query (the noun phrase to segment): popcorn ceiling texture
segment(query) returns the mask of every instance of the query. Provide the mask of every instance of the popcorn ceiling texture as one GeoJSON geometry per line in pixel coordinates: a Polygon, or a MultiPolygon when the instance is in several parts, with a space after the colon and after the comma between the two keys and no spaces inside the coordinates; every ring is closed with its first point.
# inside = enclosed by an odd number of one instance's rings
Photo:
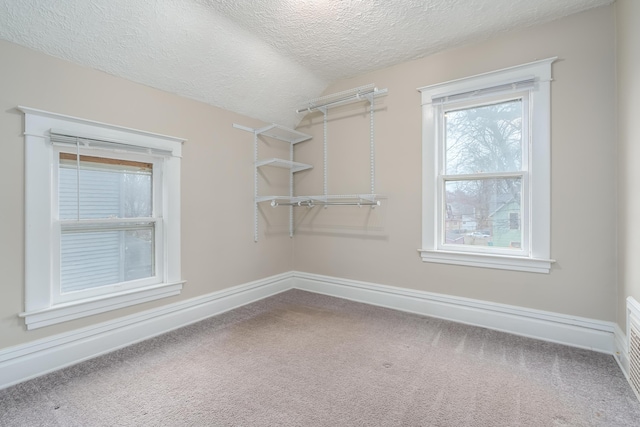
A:
{"type": "Polygon", "coordinates": [[[425,56],[458,45],[487,38],[499,32],[545,22],[598,6],[609,4],[614,0],[257,0],[250,1],[216,0],[0,0],[0,38],[35,49],[60,58],[265,121],[294,127],[301,117],[294,110],[306,100],[317,97],[333,81],[425,56]]]}

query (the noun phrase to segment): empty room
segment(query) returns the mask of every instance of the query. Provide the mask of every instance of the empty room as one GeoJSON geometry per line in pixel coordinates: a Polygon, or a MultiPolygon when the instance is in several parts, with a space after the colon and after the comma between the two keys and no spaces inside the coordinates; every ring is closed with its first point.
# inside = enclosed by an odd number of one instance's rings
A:
{"type": "Polygon", "coordinates": [[[248,2],[205,0],[0,0],[0,143],[7,162],[1,172],[0,272],[0,426],[640,426],[640,145],[640,2],[633,0],[262,0],[248,2]]]}

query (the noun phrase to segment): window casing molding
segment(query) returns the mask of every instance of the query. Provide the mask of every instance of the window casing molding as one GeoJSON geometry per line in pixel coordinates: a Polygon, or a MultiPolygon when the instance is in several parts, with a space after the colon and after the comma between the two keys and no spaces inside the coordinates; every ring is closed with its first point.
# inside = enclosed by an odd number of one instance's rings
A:
{"type": "Polygon", "coordinates": [[[180,294],[184,282],[181,278],[180,237],[180,164],[183,139],[146,132],[24,107],[17,108],[25,114],[25,312],[18,314],[24,318],[28,329],[33,329],[161,298],[180,294]],[[55,286],[59,286],[59,281],[53,277],[59,273],[60,225],[57,209],[57,158],[60,152],[76,152],[75,145],[67,147],[51,143],[51,131],[61,129],[71,135],[93,138],[102,142],[94,147],[79,147],[80,154],[153,162],[160,169],[154,183],[162,194],[156,194],[158,217],[153,220],[159,223],[157,236],[160,240],[155,256],[159,266],[153,279],[119,286],[119,284],[85,292],[74,298],[61,298],[55,286]]]}
{"type": "Polygon", "coordinates": [[[554,260],[550,259],[550,152],[550,97],[551,65],[557,58],[543,60],[469,77],[419,88],[422,100],[423,128],[422,164],[423,168],[422,187],[422,247],[419,251],[424,262],[430,262],[543,273],[548,273],[554,260]],[[524,92],[529,115],[528,146],[522,149],[527,151],[524,157],[526,163],[524,167],[526,194],[523,190],[523,216],[520,222],[523,232],[522,248],[516,251],[460,245],[456,247],[442,243],[442,215],[443,211],[441,145],[440,115],[444,112],[442,105],[451,99],[455,102],[481,102],[498,97],[508,98],[524,92]],[[524,83],[525,89],[517,86],[519,82],[524,83]]]}

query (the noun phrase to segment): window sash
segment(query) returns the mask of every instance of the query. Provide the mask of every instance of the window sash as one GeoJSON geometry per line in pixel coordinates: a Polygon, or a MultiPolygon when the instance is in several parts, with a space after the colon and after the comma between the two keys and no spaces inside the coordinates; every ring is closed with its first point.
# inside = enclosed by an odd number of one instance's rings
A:
{"type": "Polygon", "coordinates": [[[520,168],[499,169],[484,173],[502,173],[515,172],[527,169],[528,132],[529,128],[528,124],[529,114],[529,102],[528,92],[518,92],[499,96],[495,96],[481,101],[475,100],[458,102],[449,107],[445,106],[438,106],[437,110],[438,114],[438,138],[437,143],[440,144],[442,156],[440,157],[441,165],[439,169],[441,174],[456,175],[456,172],[448,172],[448,152],[450,148],[448,144],[449,140],[448,127],[447,125],[450,121],[448,115],[451,114],[469,110],[475,110],[517,102],[519,103],[520,109],[520,133],[519,154],[520,168]]]}
{"type": "MultiPolygon", "coordinates": [[[[98,164],[97,168],[101,170],[111,167],[117,170],[125,170],[131,173],[137,172],[148,173],[152,172],[153,163],[128,160],[117,158],[95,157],[97,156],[80,155],[80,163],[83,164],[84,168],[89,168],[89,165],[94,164],[98,164]]],[[[78,157],[76,153],[65,152],[61,151],[59,156],[60,162],[60,167],[66,167],[75,169],[77,167],[78,157]]]]}
{"type": "MultiPolygon", "coordinates": [[[[449,96],[447,100],[431,105],[435,128],[430,130],[434,135],[435,152],[437,161],[435,182],[437,199],[435,209],[435,249],[450,252],[489,254],[512,256],[531,256],[530,240],[530,195],[529,190],[530,146],[530,91],[522,91],[521,87],[505,92],[508,85],[498,85],[499,90],[494,91],[488,88],[481,99],[470,99],[473,92],[466,92],[456,101],[448,101],[455,96],[449,96]],[[522,99],[521,158],[521,171],[465,174],[445,174],[446,168],[446,143],[445,114],[450,111],[455,111],[510,101],[511,100],[522,99]],[[467,245],[446,243],[446,182],[492,179],[508,179],[518,177],[521,181],[521,248],[504,248],[491,246],[467,245]]],[[[527,87],[534,87],[527,84],[527,87]]]]}
{"type": "Polygon", "coordinates": [[[155,225],[160,219],[153,217],[139,217],[137,218],[116,218],[94,219],[68,220],[63,220],[57,221],[63,231],[67,232],[100,231],[112,231],[131,230],[150,225],[155,225]]]}
{"type": "MultiPolygon", "coordinates": [[[[53,304],[58,304],[93,298],[152,285],[163,283],[165,279],[164,244],[164,224],[162,216],[162,196],[163,192],[162,181],[163,161],[161,157],[157,157],[150,161],[144,154],[115,152],[83,146],[54,146],[54,181],[52,199],[52,213],[54,217],[52,221],[52,292],[51,299],[53,304]],[[137,230],[148,230],[152,229],[151,261],[152,267],[150,276],[132,280],[128,280],[94,286],[86,286],[78,290],[69,291],[67,286],[62,281],[63,268],[62,249],[64,236],[74,233],[103,233],[104,235],[137,230]],[[127,172],[151,174],[151,216],[130,218],[111,217],[107,218],[59,218],[59,169],[73,167],[72,160],[77,164],[78,155],[83,166],[91,168],[91,164],[95,164],[96,169],[101,170],[112,168],[119,170],[123,169],[127,172]]],[[[122,246],[117,263],[125,263],[122,246]]]]}
{"type": "Polygon", "coordinates": [[[61,151],[58,158],[57,185],[58,217],[62,219],[85,219],[140,216],[151,216],[153,205],[153,190],[152,186],[153,172],[153,163],[141,162],[122,158],[90,156],[83,154],[78,156],[76,148],[76,153],[72,153],[61,151]]]}
{"type": "MultiPolygon", "coordinates": [[[[442,177],[438,177],[438,205],[436,210],[437,232],[436,239],[437,237],[436,249],[451,252],[477,253],[484,254],[499,254],[511,256],[529,256],[530,252],[529,247],[529,238],[528,236],[529,228],[526,222],[522,220],[519,234],[520,236],[520,248],[514,247],[488,246],[467,244],[447,243],[447,206],[446,183],[453,182],[467,181],[456,175],[453,179],[445,179],[442,177]]],[[[489,176],[482,176],[474,175],[475,179],[468,181],[495,180],[505,179],[512,180],[516,179],[520,181],[520,207],[519,211],[521,219],[527,217],[527,211],[529,204],[527,201],[528,195],[525,189],[528,185],[528,174],[524,173],[510,173],[503,176],[495,174],[486,174],[489,176]]],[[[491,230],[495,231],[493,221],[488,214],[486,221],[492,224],[491,230]]],[[[473,230],[469,230],[469,232],[476,232],[487,228],[477,227],[473,230]]],[[[491,239],[499,238],[500,235],[493,234],[491,239]]],[[[502,206],[496,205],[496,209],[502,206]]]]}
{"type": "Polygon", "coordinates": [[[145,226],[139,225],[135,228],[116,229],[105,229],[101,227],[95,230],[87,229],[81,231],[74,229],[66,232],[62,229],[60,251],[61,256],[59,289],[57,293],[60,301],[74,299],[78,293],[97,295],[126,287],[130,288],[157,283],[157,274],[155,270],[155,257],[153,253],[155,245],[155,223],[150,223],[145,226]]]}

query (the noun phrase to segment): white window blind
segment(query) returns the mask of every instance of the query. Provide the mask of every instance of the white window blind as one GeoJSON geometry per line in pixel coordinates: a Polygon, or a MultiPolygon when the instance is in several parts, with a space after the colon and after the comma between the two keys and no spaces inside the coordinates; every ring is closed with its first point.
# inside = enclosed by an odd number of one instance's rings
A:
{"type": "Polygon", "coordinates": [[[59,157],[58,188],[58,199],[60,226],[60,290],[61,294],[150,277],[154,275],[154,261],[155,219],[152,215],[152,164],[121,159],[77,155],[72,153],[60,152],[59,157]]]}

